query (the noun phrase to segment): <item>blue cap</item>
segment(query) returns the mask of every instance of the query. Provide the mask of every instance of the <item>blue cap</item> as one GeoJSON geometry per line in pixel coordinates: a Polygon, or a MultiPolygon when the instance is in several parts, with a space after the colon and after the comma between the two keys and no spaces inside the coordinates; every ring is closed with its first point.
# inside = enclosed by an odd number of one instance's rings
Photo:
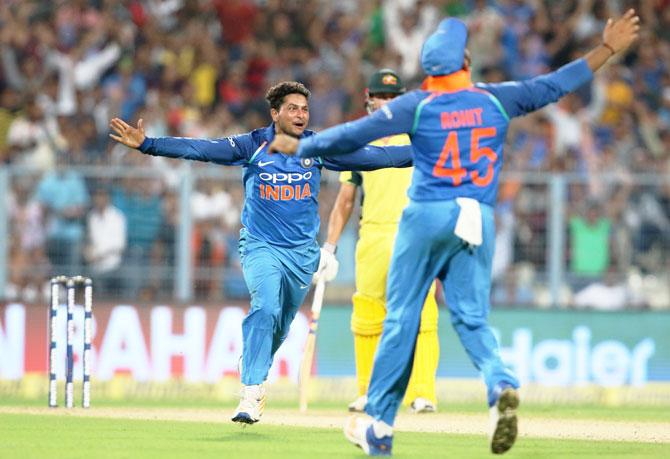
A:
{"type": "Polygon", "coordinates": [[[461,70],[463,66],[465,50],[467,39],[467,26],[461,20],[453,18],[448,18],[441,21],[436,31],[427,38],[423,45],[421,53],[421,64],[423,69],[426,74],[434,76],[439,75],[447,75],[455,72],[461,70]]]}

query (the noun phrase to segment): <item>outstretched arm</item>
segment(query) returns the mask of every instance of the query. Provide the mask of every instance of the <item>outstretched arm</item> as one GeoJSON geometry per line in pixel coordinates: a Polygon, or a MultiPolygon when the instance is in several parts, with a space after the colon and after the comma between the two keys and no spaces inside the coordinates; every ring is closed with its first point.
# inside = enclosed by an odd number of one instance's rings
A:
{"type": "Polygon", "coordinates": [[[220,139],[199,139],[175,137],[169,137],[151,138],[146,136],[142,118],[138,121],[137,128],[118,118],[112,118],[110,126],[116,134],[110,134],[111,138],[131,148],[139,149],[143,153],[155,156],[161,156],[209,162],[225,165],[241,165],[251,157],[252,142],[250,135],[246,134],[220,139]]]}
{"type": "Polygon", "coordinates": [[[368,145],[353,152],[342,154],[338,156],[325,156],[320,158],[324,167],[331,170],[340,171],[354,170],[361,171],[365,171],[381,169],[392,167],[396,168],[409,167],[412,165],[412,157],[413,151],[411,145],[395,146],[381,146],[368,145]]]}
{"type": "Polygon", "coordinates": [[[609,58],[624,51],[637,39],[639,32],[639,18],[632,9],[618,19],[608,21],[604,31],[602,44],[597,46],[583,57],[568,64],[551,73],[528,80],[517,82],[509,82],[498,84],[482,84],[477,86],[493,94],[508,117],[522,116],[557,101],[566,94],[575,90],[593,78],[593,72],[598,70],[609,58]]]}

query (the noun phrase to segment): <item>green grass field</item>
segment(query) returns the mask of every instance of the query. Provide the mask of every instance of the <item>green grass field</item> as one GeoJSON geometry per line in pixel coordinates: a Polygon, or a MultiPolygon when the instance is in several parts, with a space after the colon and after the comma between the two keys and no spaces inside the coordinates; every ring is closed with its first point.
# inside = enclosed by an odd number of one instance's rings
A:
{"type": "MultiPolygon", "coordinates": [[[[70,458],[85,457],[108,458],[131,457],[154,458],[179,457],[210,458],[305,458],[328,457],[362,457],[362,453],[346,442],[339,430],[256,425],[244,428],[231,424],[157,421],[153,420],[125,420],[10,414],[2,414],[0,418],[0,434],[4,458],[70,458]]],[[[512,458],[595,457],[662,457],[670,451],[668,444],[652,444],[563,440],[521,439],[512,451],[505,456],[512,458]]],[[[484,437],[468,435],[453,435],[399,432],[395,435],[394,457],[490,457],[484,437]]]]}
{"type": "MultiPolygon", "coordinates": [[[[339,428],[312,428],[262,423],[244,428],[226,421],[233,405],[200,402],[172,403],[145,401],[127,403],[99,401],[88,413],[79,408],[69,412],[63,409],[45,410],[43,401],[12,399],[2,399],[0,403],[0,458],[127,458],[131,457],[152,458],[188,457],[201,458],[277,458],[364,457],[362,452],[348,443],[339,428]],[[167,409],[178,412],[182,410],[201,410],[221,418],[215,422],[204,422],[200,420],[162,420],[160,413],[167,409]],[[121,419],[107,416],[110,411],[121,410],[130,413],[141,409],[154,414],[145,419],[121,419]]],[[[504,457],[516,458],[669,457],[670,443],[647,443],[628,441],[598,441],[524,437],[504,457]]],[[[394,443],[394,456],[402,458],[419,457],[443,457],[462,458],[491,457],[485,435],[406,432],[396,432],[394,443]]],[[[617,421],[635,421],[670,427],[670,419],[665,408],[640,408],[610,409],[598,406],[571,407],[528,405],[520,411],[521,421],[527,425],[548,418],[568,423],[572,420],[617,421]]],[[[466,405],[443,406],[442,414],[482,415],[483,407],[466,405]]],[[[321,404],[311,407],[310,416],[336,413],[344,419],[346,414],[341,405],[321,404]]],[[[296,406],[285,402],[268,405],[266,417],[274,410],[287,412],[296,406]]],[[[438,415],[423,415],[422,420],[442,420],[438,415]]]]}

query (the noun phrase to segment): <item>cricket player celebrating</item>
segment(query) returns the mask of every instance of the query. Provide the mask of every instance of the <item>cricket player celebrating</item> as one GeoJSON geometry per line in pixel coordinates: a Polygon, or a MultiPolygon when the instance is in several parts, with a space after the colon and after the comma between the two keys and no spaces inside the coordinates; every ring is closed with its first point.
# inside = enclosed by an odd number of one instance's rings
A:
{"type": "Polygon", "coordinates": [[[393,252],[387,287],[387,313],[368,391],[367,417],[353,416],[345,426],[345,436],[369,455],[391,455],[393,423],[409,380],[423,302],[434,278],[438,278],[443,284],[452,324],[472,362],[484,377],[491,416],[490,446],[493,453],[504,453],[512,447],[517,435],[518,379],[501,361],[498,344],[488,324],[489,304],[494,237],[494,212],[499,172],[502,166],[504,138],[511,118],[529,113],[553,102],[591,80],[594,72],[611,57],[628,48],[639,35],[639,19],[632,8],[617,20],[608,19],[601,43],[584,56],[551,73],[521,82],[473,85],[470,79],[470,59],[466,51],[467,29],[463,21],[445,19],[423,45],[421,56],[422,67],[428,75],[422,89],[398,97],[370,116],[323,131],[318,135],[302,140],[278,136],[270,147],[306,159],[326,151],[330,154],[344,153],[382,136],[409,133],[414,151],[414,172],[409,192],[410,202],[403,212],[393,252]]]}
{"type": "MultiPolygon", "coordinates": [[[[386,312],[386,282],[391,255],[401,213],[408,202],[407,193],[411,180],[412,168],[390,168],[368,172],[341,172],[340,177],[341,186],[329,219],[328,232],[325,248],[334,250],[353,209],[358,187],[362,188],[363,195],[359,235],[356,251],[356,292],[352,297],[353,307],[351,324],[354,340],[357,382],[359,397],[349,405],[349,411],[363,412],[367,401],[367,393],[375,352],[381,336],[383,323],[386,312]]],[[[435,377],[439,359],[439,344],[437,332],[438,310],[433,283],[428,293],[422,313],[420,329],[416,345],[413,368],[404,402],[416,413],[434,412],[436,406],[435,377]]],[[[400,78],[393,70],[383,69],[376,72],[370,77],[366,91],[366,108],[370,114],[379,109],[389,101],[405,92],[405,88],[400,78]]],[[[410,145],[410,138],[405,134],[375,140],[372,144],[380,146],[397,145],[410,145]]]]}
{"type": "Polygon", "coordinates": [[[283,134],[297,138],[307,138],[315,133],[306,130],[309,119],[308,100],[310,93],[301,83],[283,82],[272,87],[266,94],[273,122],[270,126],[247,133],[215,140],[170,137],[156,138],[146,137],[141,119],[136,128],[117,118],[111,120],[110,126],[115,133],[109,135],[115,140],[146,154],[240,166],[244,168],[245,201],[241,218],[243,227],[240,233],[239,248],[244,277],[251,296],[251,307],[243,323],[243,350],[241,370],[241,400],[232,418],[234,422],[253,424],[261,418],[265,404],[265,391],[263,386],[275,353],[288,334],[290,325],[306,295],[313,276],[329,281],[335,277],[339,265],[333,253],[319,248],[316,239],[319,228],[318,200],[321,167],[336,170],[368,170],[387,167],[406,167],[411,165],[411,146],[386,147],[366,146],[350,154],[335,158],[321,157],[301,159],[281,154],[270,154],[267,148],[275,136],[283,134]]]}

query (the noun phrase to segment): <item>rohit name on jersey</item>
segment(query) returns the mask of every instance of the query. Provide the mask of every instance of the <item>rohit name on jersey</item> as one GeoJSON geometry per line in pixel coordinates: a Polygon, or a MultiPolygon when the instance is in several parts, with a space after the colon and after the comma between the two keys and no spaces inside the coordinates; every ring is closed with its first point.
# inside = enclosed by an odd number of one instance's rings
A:
{"type": "Polygon", "coordinates": [[[262,199],[278,201],[300,200],[312,197],[309,181],[312,176],[312,172],[308,171],[303,173],[297,172],[284,173],[280,172],[271,173],[267,172],[263,172],[258,175],[260,179],[259,187],[260,197],[262,199]]]}

